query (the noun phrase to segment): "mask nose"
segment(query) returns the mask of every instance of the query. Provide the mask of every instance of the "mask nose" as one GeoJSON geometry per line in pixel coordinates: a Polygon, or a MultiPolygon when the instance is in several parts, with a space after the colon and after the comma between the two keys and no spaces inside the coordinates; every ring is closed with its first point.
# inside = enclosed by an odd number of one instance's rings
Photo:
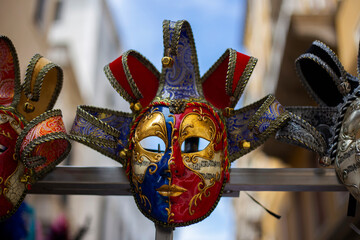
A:
{"type": "Polygon", "coordinates": [[[166,151],[164,155],[161,160],[157,164],[159,175],[164,178],[169,178],[171,177],[171,173],[169,167],[169,161],[170,151],[166,151]]]}
{"type": "Polygon", "coordinates": [[[185,171],[185,167],[183,162],[182,153],[178,141],[174,141],[172,158],[170,160],[170,165],[171,171],[175,176],[179,177],[183,176],[185,171]]]}
{"type": "Polygon", "coordinates": [[[164,178],[170,178],[171,176],[171,172],[168,167],[163,166],[160,170],[160,176],[164,178]]]}

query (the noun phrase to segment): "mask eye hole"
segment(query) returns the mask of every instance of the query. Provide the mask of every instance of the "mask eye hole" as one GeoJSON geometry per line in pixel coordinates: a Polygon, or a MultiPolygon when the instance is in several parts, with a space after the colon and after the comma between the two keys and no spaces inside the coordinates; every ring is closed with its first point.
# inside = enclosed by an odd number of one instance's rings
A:
{"type": "Polygon", "coordinates": [[[145,138],[140,141],[140,146],[141,144],[142,148],[148,151],[158,153],[164,153],[165,151],[165,145],[164,141],[160,138],[156,136],[150,136],[145,138]]]}
{"type": "Polygon", "coordinates": [[[7,150],[7,146],[6,148],[5,146],[0,144],[0,154],[1,154],[7,150]]]}
{"type": "Polygon", "coordinates": [[[185,140],[181,146],[181,151],[184,153],[191,153],[198,152],[203,150],[208,146],[210,142],[207,140],[203,138],[199,137],[191,137],[186,139],[185,140]]]}

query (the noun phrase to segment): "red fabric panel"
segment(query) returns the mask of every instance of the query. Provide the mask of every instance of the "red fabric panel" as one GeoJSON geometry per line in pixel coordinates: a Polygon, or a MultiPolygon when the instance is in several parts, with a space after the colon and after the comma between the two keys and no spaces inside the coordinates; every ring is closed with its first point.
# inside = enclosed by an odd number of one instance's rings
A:
{"type": "Polygon", "coordinates": [[[159,81],[155,75],[146,67],[145,67],[143,63],[133,56],[129,54],[127,60],[128,58],[128,65],[132,76],[138,88],[143,96],[143,97],[140,101],[141,105],[144,107],[148,105],[154,98],[158,89],[159,83],[159,81]]]}
{"type": "Polygon", "coordinates": [[[245,68],[249,61],[250,58],[251,57],[244,54],[237,52],[237,54],[236,65],[234,74],[233,79],[232,90],[232,92],[233,94],[237,86],[239,80],[243,73],[245,68]]]}
{"type": "Polygon", "coordinates": [[[10,106],[13,100],[14,95],[15,83],[14,84],[15,76],[15,66],[16,62],[14,62],[14,56],[13,56],[9,45],[11,44],[5,39],[1,39],[0,37],[0,105],[6,106],[10,106]]]}
{"type": "Polygon", "coordinates": [[[127,80],[122,63],[122,56],[121,56],[109,64],[109,67],[113,75],[122,88],[135,100],[137,100],[136,99],[127,80]]]}
{"type": "Polygon", "coordinates": [[[214,71],[203,83],[203,92],[206,99],[208,101],[213,104],[216,108],[220,109],[224,109],[230,105],[230,98],[226,93],[225,85],[228,66],[229,57],[226,57],[226,58],[214,71]]]}
{"type": "MultiPolygon", "coordinates": [[[[9,122],[4,122],[6,123],[1,124],[1,130],[6,134],[0,134],[0,142],[6,149],[0,156],[0,174],[1,180],[5,179],[6,180],[16,172],[19,162],[16,160],[14,160],[15,147],[18,136],[17,132],[13,129],[9,122]]],[[[13,210],[14,206],[4,194],[0,194],[0,216],[3,217],[10,213],[8,211],[13,210]]],[[[11,190],[16,191],[16,184],[10,180],[10,182],[6,181],[1,181],[0,184],[1,189],[7,188],[11,190]]],[[[19,194],[23,193],[20,190],[19,194]]]]}

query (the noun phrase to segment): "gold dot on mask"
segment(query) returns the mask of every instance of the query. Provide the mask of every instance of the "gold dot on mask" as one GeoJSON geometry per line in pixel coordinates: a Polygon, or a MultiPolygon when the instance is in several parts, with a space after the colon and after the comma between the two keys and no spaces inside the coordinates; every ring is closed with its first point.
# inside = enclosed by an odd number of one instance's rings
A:
{"type": "Polygon", "coordinates": [[[140,112],[142,109],[142,105],[138,102],[136,103],[131,103],[130,105],[130,109],[134,112],[140,112]]]}
{"type": "Polygon", "coordinates": [[[172,57],[166,56],[164,57],[163,57],[161,61],[164,68],[169,68],[173,67],[174,61],[172,57]]]}
{"type": "Polygon", "coordinates": [[[130,157],[130,153],[128,149],[124,149],[120,151],[119,154],[120,158],[124,159],[128,159],[126,158],[130,157]]]}
{"type": "Polygon", "coordinates": [[[245,140],[241,140],[243,141],[240,141],[239,146],[244,149],[249,149],[251,147],[251,143],[245,140]]]}
{"type": "Polygon", "coordinates": [[[28,102],[27,101],[24,105],[24,110],[26,113],[30,113],[34,111],[35,110],[35,106],[32,104],[28,102]]]}

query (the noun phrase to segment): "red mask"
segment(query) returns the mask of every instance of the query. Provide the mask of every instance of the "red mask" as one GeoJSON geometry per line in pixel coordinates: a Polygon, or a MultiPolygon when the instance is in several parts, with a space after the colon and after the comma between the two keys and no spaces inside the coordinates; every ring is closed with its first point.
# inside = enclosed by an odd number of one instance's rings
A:
{"type": "Polygon", "coordinates": [[[32,59],[28,67],[24,84],[20,87],[20,76],[17,56],[13,45],[7,37],[0,36],[0,220],[5,219],[13,214],[20,205],[26,193],[34,183],[52,169],[66,156],[70,149],[70,144],[67,138],[65,129],[59,110],[50,110],[53,106],[60,91],[62,82],[62,72],[60,68],[39,55],[35,55],[32,59]],[[42,91],[43,86],[47,87],[46,91],[42,91]]]}

